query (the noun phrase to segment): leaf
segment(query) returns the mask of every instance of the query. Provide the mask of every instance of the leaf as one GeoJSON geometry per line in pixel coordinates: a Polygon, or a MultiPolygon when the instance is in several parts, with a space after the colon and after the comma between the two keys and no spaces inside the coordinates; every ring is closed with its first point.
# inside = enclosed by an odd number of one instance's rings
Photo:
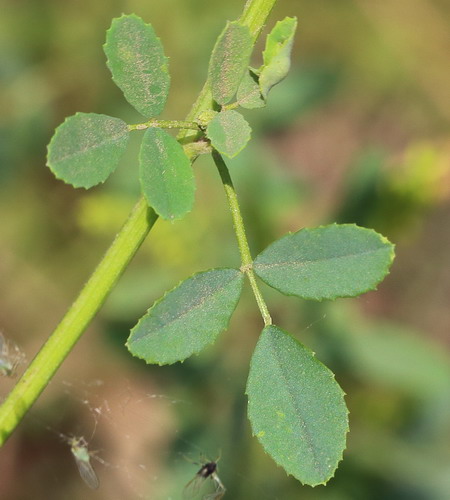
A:
{"type": "Polygon", "coordinates": [[[249,69],[244,75],[237,92],[237,101],[240,106],[249,109],[254,109],[264,107],[266,104],[264,99],[261,94],[259,85],[258,76],[254,72],[249,69]]]}
{"type": "Polygon", "coordinates": [[[116,167],[127,146],[129,134],[127,126],[122,120],[104,115],[92,113],[78,113],[67,118],[56,130],[48,146],[47,164],[56,177],[75,187],[83,187],[87,189],[105,181],[116,167]]]}
{"type": "Polygon", "coordinates": [[[240,113],[232,110],[228,110],[219,113],[210,121],[206,130],[206,135],[210,140],[212,145],[216,150],[230,158],[234,157],[245,147],[251,136],[251,129],[248,123],[240,113]]]}
{"type": "Polygon", "coordinates": [[[271,88],[284,79],[288,73],[290,68],[290,60],[292,47],[295,33],[297,26],[297,18],[286,17],[284,20],[278,22],[267,37],[265,49],[263,53],[263,59],[264,63],[261,69],[259,81],[261,93],[265,99],[271,88]]]}
{"type": "Polygon", "coordinates": [[[229,102],[236,93],[240,83],[248,67],[253,45],[252,37],[249,28],[236,22],[227,22],[226,27],[220,35],[213,50],[209,65],[208,77],[210,82],[213,99],[219,104],[223,105],[229,102]]]}
{"type": "Polygon", "coordinates": [[[127,347],[133,355],[143,359],[148,363],[169,364],[183,360],[196,353],[215,341],[219,333],[227,328],[231,316],[237,304],[241,293],[243,281],[243,275],[238,269],[214,269],[196,274],[184,281],[154,304],[133,329],[127,342],[127,347]]]}
{"type": "Polygon", "coordinates": [[[303,229],[295,233],[286,235],[269,246],[254,261],[254,272],[269,285],[287,295],[294,295],[313,300],[332,299],[339,297],[353,297],[372,289],[385,277],[394,257],[394,246],[385,238],[372,230],[349,224],[338,225],[334,224],[313,229],[303,229]]]}
{"type": "Polygon", "coordinates": [[[140,180],[143,192],[149,203],[162,218],[173,220],[181,218],[191,210],[194,202],[195,182],[190,161],[184,152],[183,148],[173,137],[163,130],[158,128],[148,128],[144,134],[139,157],[140,180]]]}
{"type": "Polygon", "coordinates": [[[290,474],[305,484],[313,486],[326,483],[332,476],[342,456],[348,430],[348,413],[344,400],[344,393],[335,380],[332,372],[313,356],[315,354],[286,332],[275,326],[266,326],[262,333],[252,357],[246,392],[249,400],[248,413],[254,435],[259,439],[268,454],[290,474]]]}
{"type": "Polygon", "coordinates": [[[136,15],[123,15],[119,18],[114,19],[107,34],[104,50],[107,57],[107,65],[112,74],[113,80],[122,91],[128,102],[140,113],[147,118],[159,115],[162,111],[165,105],[169,90],[170,82],[170,76],[168,70],[168,58],[165,57],[161,41],[156,35],[151,25],[146,23],[136,15]]]}

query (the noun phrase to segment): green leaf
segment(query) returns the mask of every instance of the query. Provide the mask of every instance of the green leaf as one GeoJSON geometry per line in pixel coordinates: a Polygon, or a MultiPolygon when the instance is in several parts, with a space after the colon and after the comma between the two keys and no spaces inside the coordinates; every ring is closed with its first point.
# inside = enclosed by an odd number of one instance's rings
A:
{"type": "Polygon", "coordinates": [[[170,80],[168,69],[168,60],[164,54],[163,47],[150,24],[146,24],[142,19],[135,15],[123,15],[119,18],[114,19],[110,28],[107,32],[106,42],[104,49],[107,59],[107,64],[112,74],[113,80],[123,92],[126,99],[137,111],[147,118],[154,117],[161,113],[165,105],[169,90],[170,80]]]}
{"type": "Polygon", "coordinates": [[[248,67],[253,45],[252,38],[249,28],[236,22],[227,22],[226,27],[219,37],[213,50],[209,65],[209,69],[208,76],[211,88],[213,98],[217,103],[222,105],[228,103],[236,93],[240,83],[248,67]]]}
{"type": "Polygon", "coordinates": [[[144,134],[139,157],[140,180],[143,192],[149,203],[162,218],[172,220],[179,219],[191,210],[194,202],[195,186],[195,181],[190,161],[184,152],[183,148],[173,137],[163,130],[158,128],[148,128],[144,134]]]}
{"type": "Polygon", "coordinates": [[[313,486],[327,482],[333,475],[344,450],[348,428],[348,412],[345,404],[343,391],[335,380],[332,372],[314,357],[314,353],[286,332],[275,326],[266,326],[262,333],[252,357],[246,392],[248,396],[248,413],[254,435],[259,439],[268,454],[290,474],[305,484],[313,486]]]}
{"type": "Polygon", "coordinates": [[[394,246],[385,238],[372,230],[350,224],[338,225],[334,224],[313,229],[303,229],[295,233],[287,235],[273,243],[256,258],[254,264],[254,272],[269,285],[287,295],[294,295],[313,300],[332,299],[339,297],[353,297],[372,289],[385,277],[394,257],[394,246]]]}
{"type": "Polygon", "coordinates": [[[241,293],[243,281],[243,275],[238,269],[215,269],[196,274],[184,281],[154,304],[133,329],[127,342],[127,347],[133,355],[143,359],[148,363],[169,364],[183,360],[196,353],[215,341],[219,333],[227,328],[231,316],[237,304],[241,293]]]}
{"type": "Polygon", "coordinates": [[[240,106],[247,109],[254,109],[264,107],[266,104],[264,99],[261,94],[258,77],[254,72],[249,69],[244,75],[237,92],[237,101],[240,106]]]}
{"type": "Polygon", "coordinates": [[[116,167],[127,146],[129,134],[127,126],[122,120],[105,115],[90,113],[78,113],[67,118],[56,130],[48,146],[47,164],[56,177],[75,187],[83,187],[87,189],[105,181],[116,167]]]}
{"type": "Polygon", "coordinates": [[[265,99],[271,88],[277,84],[285,78],[290,68],[290,60],[292,47],[298,19],[287,17],[283,20],[278,22],[267,37],[265,49],[263,53],[263,59],[264,63],[261,69],[259,81],[261,93],[265,99]]]}
{"type": "Polygon", "coordinates": [[[209,123],[206,132],[207,137],[209,138],[213,147],[222,154],[232,158],[234,157],[245,147],[251,136],[251,129],[248,123],[240,113],[232,110],[228,110],[217,114],[209,123]]]}

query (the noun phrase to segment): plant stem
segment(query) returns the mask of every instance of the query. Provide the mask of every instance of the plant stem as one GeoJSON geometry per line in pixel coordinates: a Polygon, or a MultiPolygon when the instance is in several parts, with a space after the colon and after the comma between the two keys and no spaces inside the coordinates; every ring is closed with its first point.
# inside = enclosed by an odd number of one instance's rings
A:
{"type": "Polygon", "coordinates": [[[264,321],[265,326],[272,325],[272,320],[266,304],[258,287],[252,267],[253,262],[248,242],[245,231],[245,227],[239,205],[237,196],[228,168],[220,154],[216,151],[213,151],[212,155],[222,180],[232,217],[242,263],[241,270],[247,274],[258,306],[264,321]]]}
{"type": "Polygon", "coordinates": [[[60,365],[104,302],[109,293],[129,263],[157,219],[157,215],[147,204],[145,199],[141,198],[134,208],[102,260],[83,288],[81,292],[53,333],[46,342],[0,408],[0,445],[4,442],[28,409],[48,383],[60,365]]]}
{"type": "Polygon", "coordinates": [[[169,120],[161,120],[153,119],[144,123],[128,125],[128,131],[139,130],[144,130],[148,128],[158,128],[175,129],[173,128],[187,129],[199,131],[199,126],[195,122],[191,121],[169,120]]]}
{"type": "MultiPolygon", "coordinates": [[[[242,16],[238,20],[241,24],[248,27],[252,35],[253,43],[255,43],[261,31],[264,27],[267,19],[277,0],[247,0],[242,16]]],[[[213,109],[214,104],[211,93],[209,81],[207,80],[191,110],[185,120],[194,121],[202,110],[206,110],[213,109]]],[[[189,138],[193,138],[196,134],[188,130],[182,130],[178,136],[179,141],[189,138]]]]}
{"type": "MultiPolygon", "coordinates": [[[[58,326],[33,360],[21,378],[0,407],[0,447],[3,444],[41,393],[103,303],[150,230],[157,218],[153,209],[149,208],[145,200],[141,198],[129,216],[125,224],[93,274],[58,326]]],[[[255,41],[265,22],[267,17],[277,0],[248,0],[240,21],[249,27],[255,41]]],[[[207,80],[187,117],[184,127],[188,122],[192,123],[201,111],[213,109],[213,101],[207,80]]],[[[178,139],[184,143],[196,139],[197,133],[186,127],[181,130],[178,139]]]]}
{"type": "Polygon", "coordinates": [[[264,27],[267,19],[277,0],[261,0],[257,1],[253,0],[248,0],[244,8],[244,12],[239,20],[240,24],[248,26],[253,38],[253,42],[255,42],[261,31],[264,27]]]}
{"type": "Polygon", "coordinates": [[[232,102],[232,103],[225,105],[222,106],[222,111],[237,109],[240,106],[239,102],[232,102]]]}

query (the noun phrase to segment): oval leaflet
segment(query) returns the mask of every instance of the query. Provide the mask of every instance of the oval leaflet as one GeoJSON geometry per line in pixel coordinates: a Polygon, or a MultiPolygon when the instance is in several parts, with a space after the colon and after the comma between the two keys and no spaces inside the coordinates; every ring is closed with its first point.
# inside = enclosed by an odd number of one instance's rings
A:
{"type": "Polygon", "coordinates": [[[134,356],[144,359],[147,363],[170,364],[183,360],[214,342],[220,332],[227,328],[228,323],[240,297],[243,281],[243,275],[238,269],[229,269],[223,268],[197,273],[181,283],[154,304],[131,331],[127,344],[128,349],[134,356]]]}
{"type": "Polygon", "coordinates": [[[148,128],[145,133],[142,141],[139,159],[139,176],[143,193],[149,203],[162,218],[170,220],[179,219],[191,210],[194,202],[195,188],[195,181],[190,161],[178,141],[162,129],[156,128],[148,128]]]}
{"type": "Polygon", "coordinates": [[[251,33],[248,27],[242,25],[237,22],[228,22],[225,28],[219,37],[214,48],[209,65],[209,69],[208,76],[211,87],[212,96],[217,103],[222,105],[228,103],[236,93],[240,83],[247,69],[253,46],[251,33]]]}
{"type": "Polygon", "coordinates": [[[346,443],[346,435],[348,431],[348,412],[344,400],[344,393],[337,383],[332,372],[319,361],[315,357],[311,351],[282,329],[272,325],[264,328],[252,357],[246,392],[248,396],[248,414],[252,427],[253,433],[276,462],[292,475],[303,483],[313,486],[327,482],[332,476],[340,460],[346,443]]]}
{"type": "Polygon", "coordinates": [[[83,187],[87,189],[105,181],[116,167],[127,146],[129,134],[126,123],[119,119],[104,115],[92,113],[78,113],[67,118],[62,124],[57,127],[48,147],[47,164],[56,177],[75,187],[83,187]]]}
{"type": "Polygon", "coordinates": [[[128,102],[140,113],[146,118],[150,118],[159,115],[164,108],[169,91],[170,79],[168,68],[168,59],[164,54],[163,47],[160,40],[156,35],[152,26],[146,23],[139,17],[135,15],[123,15],[119,18],[114,19],[108,32],[104,49],[107,59],[107,65],[111,72],[113,80],[122,91],[128,102]]]}
{"type": "Polygon", "coordinates": [[[310,229],[303,229],[295,233],[288,234],[270,245],[255,259],[253,268],[256,274],[269,285],[287,295],[294,295],[313,300],[334,299],[338,297],[353,297],[373,289],[387,274],[394,257],[394,246],[384,237],[372,230],[351,224],[332,225],[310,229]]]}
{"type": "Polygon", "coordinates": [[[220,153],[230,158],[234,157],[241,152],[251,138],[251,129],[248,123],[240,113],[233,110],[227,110],[216,114],[209,123],[207,127],[206,134],[210,140],[213,147],[220,153]]]}

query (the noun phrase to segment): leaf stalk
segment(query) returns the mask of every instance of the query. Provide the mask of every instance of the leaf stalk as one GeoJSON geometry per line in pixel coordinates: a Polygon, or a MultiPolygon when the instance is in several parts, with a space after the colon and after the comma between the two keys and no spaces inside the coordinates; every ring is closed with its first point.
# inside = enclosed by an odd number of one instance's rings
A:
{"type": "Polygon", "coordinates": [[[245,272],[249,279],[251,287],[259,309],[263,318],[265,326],[272,325],[272,320],[267,306],[257,284],[255,275],[252,268],[253,262],[245,230],[245,227],[239,205],[238,198],[230,174],[229,170],[221,155],[217,151],[213,151],[212,155],[215,163],[220,175],[225,191],[233,222],[235,232],[241,257],[241,271],[245,272]]]}
{"type": "Polygon", "coordinates": [[[193,130],[199,131],[200,129],[198,124],[194,122],[190,121],[172,120],[162,120],[152,119],[146,122],[138,124],[132,124],[127,126],[129,131],[139,130],[143,130],[151,128],[176,129],[174,128],[193,130]]]}
{"type": "MultiPolygon", "coordinates": [[[[45,388],[57,370],[94,317],[157,220],[157,215],[142,197],[136,205],[115,240],[71,307],[0,407],[0,445],[1,447],[45,388]]],[[[177,138],[184,144],[195,139],[199,130],[197,124],[193,125],[195,119],[200,112],[215,109],[207,80],[185,121],[176,123],[182,124],[180,133],[177,138]]],[[[254,42],[264,25],[266,20],[277,0],[248,0],[239,21],[250,28],[254,42]]],[[[265,305],[262,297],[258,298],[258,289],[252,285],[262,313],[265,305]]],[[[251,283],[254,276],[251,267],[247,272],[251,283]]],[[[263,313],[266,322],[270,320],[268,313],[263,313]]],[[[155,127],[156,120],[149,120],[155,127]]],[[[170,125],[176,122],[167,121],[170,125]]]]}

